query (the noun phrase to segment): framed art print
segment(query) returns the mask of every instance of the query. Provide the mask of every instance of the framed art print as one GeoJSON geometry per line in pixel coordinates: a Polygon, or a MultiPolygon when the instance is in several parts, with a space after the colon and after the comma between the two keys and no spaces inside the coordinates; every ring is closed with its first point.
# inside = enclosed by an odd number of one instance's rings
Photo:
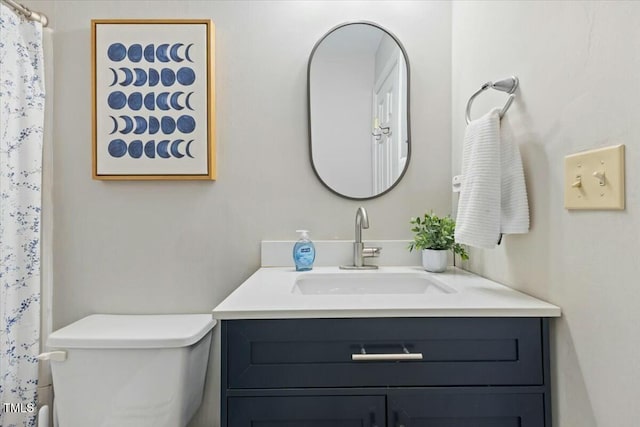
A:
{"type": "Polygon", "coordinates": [[[210,20],[92,20],[92,96],[93,130],[93,179],[106,180],[215,179],[214,27],[210,20]]]}

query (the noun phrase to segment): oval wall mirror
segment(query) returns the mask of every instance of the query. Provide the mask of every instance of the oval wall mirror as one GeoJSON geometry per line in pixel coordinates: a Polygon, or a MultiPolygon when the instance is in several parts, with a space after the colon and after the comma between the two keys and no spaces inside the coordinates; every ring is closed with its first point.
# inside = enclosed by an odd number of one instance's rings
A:
{"type": "Polygon", "coordinates": [[[408,166],[410,154],[409,87],[409,67],[406,52],[397,38],[379,25],[368,22],[354,22],[340,25],[332,29],[317,42],[311,53],[308,66],[308,94],[310,153],[312,166],[320,181],[335,194],[352,199],[368,199],[380,196],[390,190],[400,181],[408,166]]]}

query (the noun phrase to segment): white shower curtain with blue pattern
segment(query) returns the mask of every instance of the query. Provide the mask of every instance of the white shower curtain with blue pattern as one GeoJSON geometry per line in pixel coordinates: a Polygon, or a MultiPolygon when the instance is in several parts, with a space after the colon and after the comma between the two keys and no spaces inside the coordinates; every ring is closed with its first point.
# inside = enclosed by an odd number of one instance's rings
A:
{"type": "Polygon", "coordinates": [[[4,5],[0,5],[0,249],[0,426],[7,427],[36,426],[35,406],[38,377],[38,363],[40,324],[40,241],[41,207],[41,177],[45,94],[44,89],[42,27],[40,23],[26,21],[4,5]]]}

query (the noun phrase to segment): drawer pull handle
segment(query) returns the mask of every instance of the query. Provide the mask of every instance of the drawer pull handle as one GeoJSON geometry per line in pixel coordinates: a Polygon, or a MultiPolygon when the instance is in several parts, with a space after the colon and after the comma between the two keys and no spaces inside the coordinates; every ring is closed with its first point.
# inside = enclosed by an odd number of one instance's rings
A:
{"type": "Polygon", "coordinates": [[[392,353],[388,354],[352,354],[352,361],[390,361],[413,360],[423,360],[423,356],[422,353],[412,353],[408,354],[398,353],[392,353]]]}
{"type": "Polygon", "coordinates": [[[367,354],[365,348],[361,346],[361,353],[355,353],[351,355],[352,361],[396,361],[419,360],[423,360],[423,353],[410,353],[407,348],[403,346],[403,353],[394,353],[372,354],[367,354]]]}

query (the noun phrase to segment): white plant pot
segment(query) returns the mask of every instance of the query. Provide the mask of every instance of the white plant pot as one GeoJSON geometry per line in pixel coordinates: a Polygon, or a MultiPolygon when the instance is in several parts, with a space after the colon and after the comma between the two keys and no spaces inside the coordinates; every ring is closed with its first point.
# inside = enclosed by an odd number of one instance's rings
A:
{"type": "Polygon", "coordinates": [[[425,270],[431,272],[443,272],[446,270],[448,261],[448,250],[441,250],[423,249],[422,252],[422,263],[425,270]]]}

